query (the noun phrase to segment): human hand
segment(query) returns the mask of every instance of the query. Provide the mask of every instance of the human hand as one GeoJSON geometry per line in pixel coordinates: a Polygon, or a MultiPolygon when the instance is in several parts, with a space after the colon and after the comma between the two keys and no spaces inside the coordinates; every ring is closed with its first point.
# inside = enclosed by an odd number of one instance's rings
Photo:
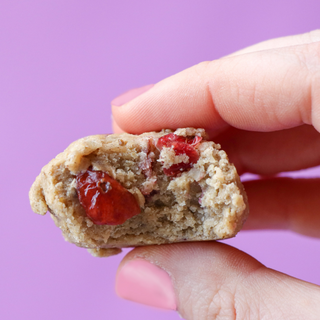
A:
{"type": "MultiPolygon", "coordinates": [[[[272,40],[253,46],[216,61],[204,62],[153,85],[113,100],[114,131],[121,132],[140,133],[164,128],[193,127],[204,127],[215,142],[220,143],[238,169],[239,174],[247,172],[270,176],[269,178],[244,183],[249,198],[250,216],[245,225],[246,229],[278,228],[292,230],[309,236],[320,237],[320,179],[303,179],[275,178],[271,176],[283,171],[291,171],[320,165],[320,31],[315,31],[307,34],[272,40]],[[119,107],[131,94],[131,98],[144,91],[145,92],[119,107]]],[[[230,246],[217,242],[199,242],[135,248],[121,262],[117,275],[116,290],[121,297],[138,302],[169,309],[176,309],[186,319],[320,319],[320,287],[291,277],[266,267],[250,256],[230,246]]]]}

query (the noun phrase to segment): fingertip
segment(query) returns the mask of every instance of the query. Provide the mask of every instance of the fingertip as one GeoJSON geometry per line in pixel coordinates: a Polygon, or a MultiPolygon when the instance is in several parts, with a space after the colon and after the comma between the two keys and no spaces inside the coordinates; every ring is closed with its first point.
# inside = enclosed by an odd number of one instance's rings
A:
{"type": "Polygon", "coordinates": [[[155,85],[150,89],[139,96],[119,107],[113,106],[112,108],[114,117],[119,126],[127,132],[138,134],[150,131],[158,131],[164,129],[170,129],[174,130],[178,128],[189,127],[203,128],[213,132],[219,132],[228,126],[219,115],[212,103],[212,98],[210,93],[206,88],[207,79],[197,73],[205,73],[205,69],[210,67],[208,63],[204,63],[190,68],[163,80],[155,85]]]}
{"type": "Polygon", "coordinates": [[[128,261],[119,268],[116,280],[116,292],[118,296],[124,299],[158,308],[172,310],[176,310],[176,299],[174,290],[170,276],[161,268],[145,259],[133,259],[128,261]]]}
{"type": "MultiPolygon", "coordinates": [[[[229,287],[231,282],[234,287],[251,270],[263,266],[253,258],[234,248],[218,242],[208,242],[179,243],[157,246],[151,246],[135,248],[125,256],[119,267],[117,274],[116,287],[117,294],[122,298],[147,305],[170,310],[178,310],[182,315],[198,314],[201,319],[202,309],[207,307],[215,293],[219,291],[221,287],[229,287]],[[203,298],[199,306],[197,302],[200,296],[203,298]]],[[[219,308],[213,307],[214,312],[219,308]]]]}
{"type": "Polygon", "coordinates": [[[160,308],[177,310],[187,319],[212,319],[219,315],[229,319],[234,318],[235,310],[240,319],[245,318],[249,311],[256,320],[263,314],[271,318],[296,318],[310,318],[309,315],[303,317],[308,310],[300,307],[308,301],[310,314],[320,311],[319,304],[320,291],[318,287],[301,281],[267,268],[250,256],[240,250],[218,242],[195,242],[155,246],[141,247],[133,250],[125,257],[119,267],[116,288],[118,295],[126,299],[160,308]],[[264,304],[259,303],[263,300],[264,304]]]}

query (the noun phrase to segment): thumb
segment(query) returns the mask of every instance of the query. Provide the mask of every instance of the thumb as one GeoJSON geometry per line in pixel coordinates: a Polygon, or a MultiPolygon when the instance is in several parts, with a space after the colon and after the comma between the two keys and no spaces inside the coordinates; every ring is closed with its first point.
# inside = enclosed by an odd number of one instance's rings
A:
{"type": "Polygon", "coordinates": [[[184,319],[291,319],[319,319],[320,309],[319,301],[320,297],[320,288],[316,286],[267,268],[250,256],[241,251],[227,245],[216,242],[206,243],[189,243],[135,248],[129,253],[120,264],[116,281],[116,291],[120,297],[137,302],[160,308],[177,310],[184,319]]]}

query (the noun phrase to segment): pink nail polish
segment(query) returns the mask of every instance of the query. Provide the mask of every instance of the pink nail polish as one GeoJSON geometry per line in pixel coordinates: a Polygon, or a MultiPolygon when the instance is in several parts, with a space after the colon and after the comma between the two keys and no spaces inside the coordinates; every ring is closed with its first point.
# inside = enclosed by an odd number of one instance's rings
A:
{"type": "Polygon", "coordinates": [[[131,260],[121,268],[117,276],[116,285],[116,293],[122,298],[143,304],[163,309],[176,310],[176,301],[173,287],[169,276],[165,271],[145,260],[139,260],[131,260]]]}
{"type": "Polygon", "coordinates": [[[132,89],[124,93],[112,100],[111,105],[116,106],[121,106],[126,103],[132,100],[150,89],[155,85],[151,84],[138,88],[132,89]]]}

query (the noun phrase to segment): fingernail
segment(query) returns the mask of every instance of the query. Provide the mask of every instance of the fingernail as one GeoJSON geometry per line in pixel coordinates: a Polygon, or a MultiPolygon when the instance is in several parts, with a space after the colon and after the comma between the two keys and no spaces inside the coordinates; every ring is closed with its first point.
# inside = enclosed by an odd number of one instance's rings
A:
{"type": "Polygon", "coordinates": [[[132,89],[124,93],[112,100],[111,104],[114,106],[121,106],[126,103],[132,100],[150,89],[154,86],[154,84],[150,84],[139,88],[132,89]]]}
{"type": "Polygon", "coordinates": [[[163,270],[151,263],[145,260],[132,260],[124,265],[119,272],[117,276],[116,289],[117,294],[122,298],[143,304],[163,309],[176,310],[176,301],[173,287],[169,275],[163,270]]]}

